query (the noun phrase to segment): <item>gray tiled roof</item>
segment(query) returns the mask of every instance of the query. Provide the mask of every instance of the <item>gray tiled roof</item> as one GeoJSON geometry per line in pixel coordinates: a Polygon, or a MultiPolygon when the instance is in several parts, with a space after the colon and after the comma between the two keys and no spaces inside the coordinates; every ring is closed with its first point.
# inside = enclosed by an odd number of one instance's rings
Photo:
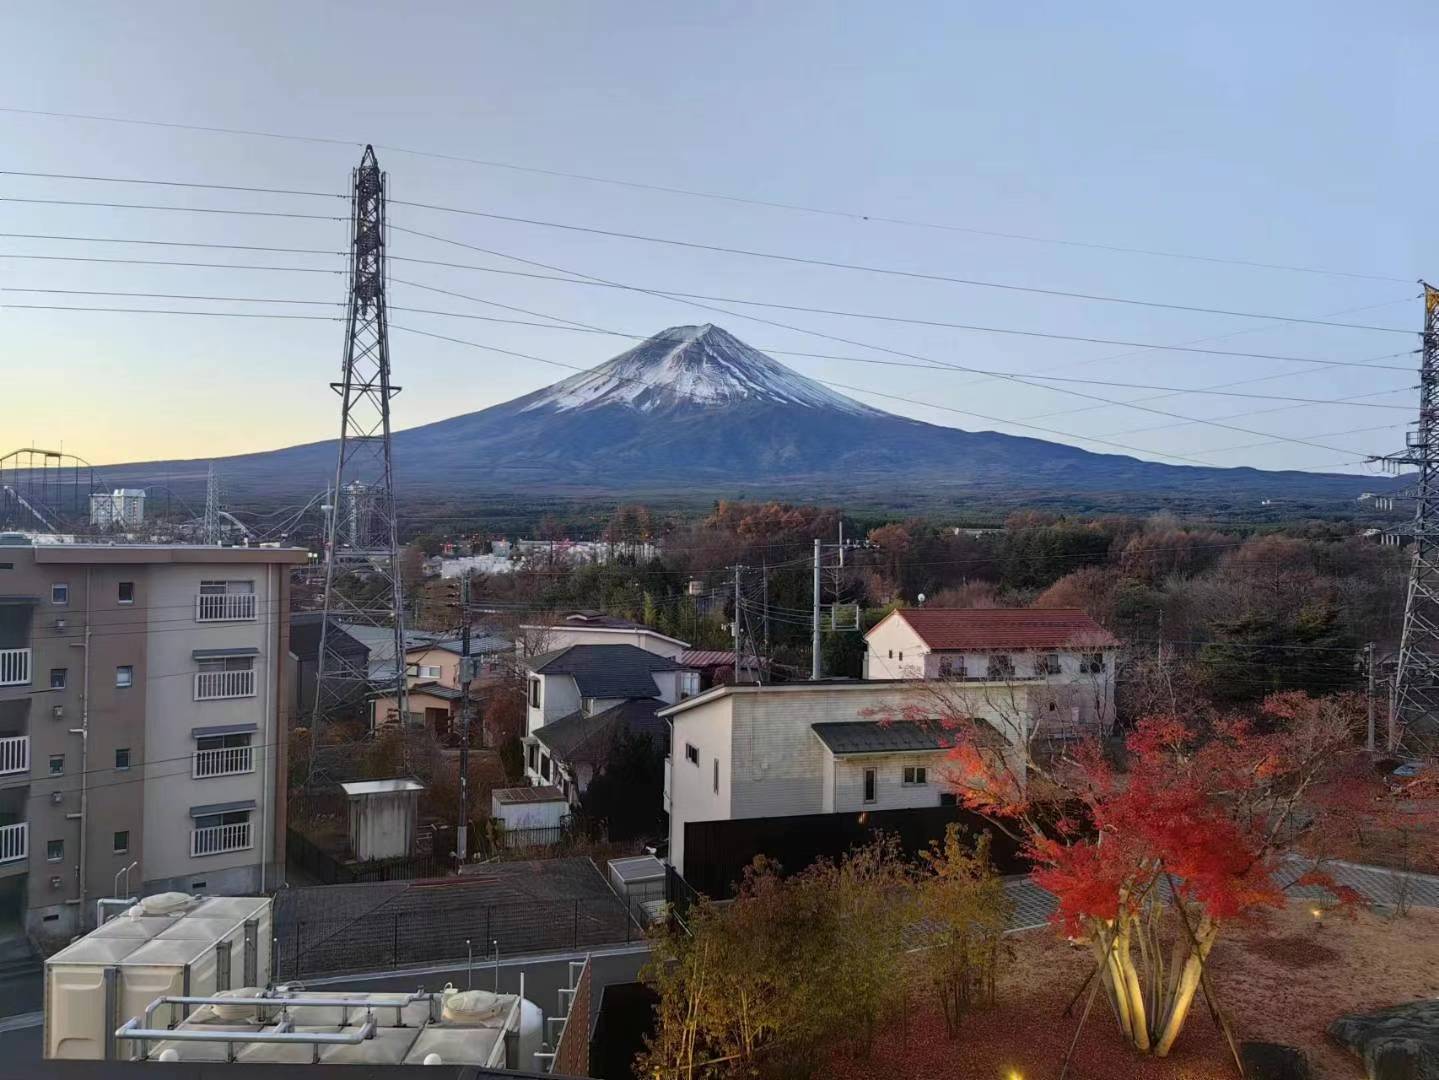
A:
{"type": "Polygon", "coordinates": [[[818,738],[835,754],[854,754],[934,750],[945,749],[953,745],[953,740],[942,730],[922,726],[909,721],[886,722],[868,720],[864,721],[815,723],[811,726],[818,738]]]}
{"type": "Polygon", "coordinates": [[[658,687],[652,676],[652,672],[681,670],[682,666],[674,660],[628,644],[604,645],[579,644],[570,646],[531,658],[525,664],[531,671],[546,675],[569,675],[574,678],[581,696],[596,698],[650,698],[658,695],[658,687]]]}
{"type": "Polygon", "coordinates": [[[561,761],[572,762],[579,760],[599,761],[607,756],[613,740],[625,731],[635,734],[648,734],[662,750],[667,741],[668,725],[654,715],[665,703],[652,699],[626,701],[592,716],[587,716],[578,711],[534,729],[534,738],[543,744],[561,761]]]}

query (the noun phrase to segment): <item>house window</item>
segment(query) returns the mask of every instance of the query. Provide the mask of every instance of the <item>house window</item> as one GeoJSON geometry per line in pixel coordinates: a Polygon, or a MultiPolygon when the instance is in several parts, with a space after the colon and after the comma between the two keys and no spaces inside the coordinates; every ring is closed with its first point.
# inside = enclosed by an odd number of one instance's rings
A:
{"type": "Polygon", "coordinates": [[[712,781],[713,791],[716,796],[719,792],[719,761],[716,757],[713,761],[713,777],[712,781]]]}
{"type": "Polygon", "coordinates": [[[121,665],[116,667],[115,674],[115,685],[119,688],[127,688],[133,686],[134,676],[133,665],[121,665]]]}
{"type": "Polygon", "coordinates": [[[897,659],[902,662],[904,658],[904,654],[902,650],[898,654],[897,659]]]}
{"type": "Polygon", "coordinates": [[[63,754],[55,754],[49,756],[49,775],[54,776],[59,776],[64,774],[65,768],[65,758],[63,754]]]}
{"type": "Polygon", "coordinates": [[[542,778],[546,781],[551,780],[551,759],[548,754],[542,754],[540,761],[540,773],[542,778]]]}
{"type": "Polygon", "coordinates": [[[67,668],[52,668],[50,671],[50,688],[53,690],[62,690],[66,688],[67,682],[67,668]]]}
{"type": "Polygon", "coordinates": [[[894,649],[890,649],[888,652],[888,659],[894,659],[894,649]]]}
{"type": "Polygon", "coordinates": [[[1014,677],[1014,665],[1012,655],[995,653],[989,655],[987,662],[987,677],[992,680],[1009,679],[1014,677]]]}
{"type": "Polygon", "coordinates": [[[113,832],[113,853],[118,855],[127,854],[129,850],[129,830],[121,830],[113,832]]]}
{"type": "Polygon", "coordinates": [[[118,771],[130,768],[130,748],[117,748],[115,751],[115,767],[118,771]]]}
{"type": "Polygon", "coordinates": [[[1035,655],[1035,676],[1054,675],[1060,674],[1060,660],[1057,653],[1047,653],[1035,655]]]}
{"type": "Polygon", "coordinates": [[[924,767],[903,767],[903,784],[907,786],[915,786],[927,784],[927,769],[924,767]]]}
{"type": "Polygon", "coordinates": [[[1084,653],[1081,658],[1080,668],[1081,674],[1103,674],[1105,670],[1105,660],[1104,653],[1084,653]]]}
{"type": "Polygon", "coordinates": [[[422,665],[418,669],[418,677],[425,679],[438,679],[441,675],[441,670],[440,666],[422,665]]]}
{"type": "Polygon", "coordinates": [[[873,768],[865,768],[863,772],[863,803],[872,803],[876,802],[877,771],[873,768]]]}
{"type": "Polygon", "coordinates": [[[536,709],[541,708],[541,680],[536,678],[530,680],[530,707],[536,709]]]}
{"type": "Polygon", "coordinates": [[[63,839],[56,839],[47,841],[46,855],[47,861],[57,862],[63,860],[64,856],[64,843],[63,839]]]}
{"type": "Polygon", "coordinates": [[[538,748],[537,744],[531,743],[528,747],[528,765],[531,771],[538,771],[538,748]]]}
{"type": "Polygon", "coordinates": [[[62,583],[56,583],[51,585],[51,603],[55,605],[68,605],[68,584],[62,583]]]}
{"type": "Polygon", "coordinates": [[[132,604],[134,601],[134,582],[123,581],[118,583],[117,594],[117,602],[121,604],[132,604]]]}
{"type": "Polygon", "coordinates": [[[686,743],[685,748],[685,756],[688,761],[697,766],[699,763],[699,752],[697,747],[690,743],[686,743]]]}

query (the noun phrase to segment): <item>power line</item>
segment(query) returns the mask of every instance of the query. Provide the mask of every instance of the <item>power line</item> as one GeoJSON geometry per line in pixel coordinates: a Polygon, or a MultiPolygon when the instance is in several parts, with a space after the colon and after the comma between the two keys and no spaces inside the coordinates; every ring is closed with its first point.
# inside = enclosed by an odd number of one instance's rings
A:
{"type": "Polygon", "coordinates": [[[344,274],[344,270],[336,269],[208,263],[166,260],[147,260],[143,259],[60,256],[8,253],[0,253],[0,259],[9,259],[39,261],[76,262],[104,264],[143,265],[191,268],[207,268],[231,270],[250,270],[274,272],[344,274]]]}
{"type": "Polygon", "coordinates": [[[569,231],[746,257],[975,287],[1097,302],[1311,325],[1413,335],[1413,330],[1336,322],[1303,317],[1249,312],[1009,284],[917,271],[739,248],[514,216],[479,210],[448,207],[395,199],[395,205],[569,231]]]}
{"type": "MultiPolygon", "coordinates": [[[[1407,279],[1375,274],[1198,254],[985,229],[959,225],[727,194],[539,167],[454,154],[377,144],[376,149],[443,161],[701,199],[844,219],[852,222],[877,223],[1124,254],[1326,276],[1399,282],[1407,279]]],[[[348,140],[84,114],[0,107],[0,112],[55,118],[73,119],[335,145],[362,146],[361,140],[348,140]]],[[[18,173],[13,175],[127,182],[118,178],[68,176],[64,174],[18,173]]],[[[236,188],[226,185],[176,185],[184,186],[236,188]]],[[[295,194],[326,194],[330,193],[285,192],[295,194]]]]}
{"type": "Polygon", "coordinates": [[[189,241],[165,241],[149,239],[135,239],[104,237],[89,235],[79,236],[71,234],[47,234],[0,232],[0,238],[53,240],[96,243],[112,243],[156,246],[255,251],[274,253],[306,254],[344,257],[344,252],[321,249],[299,248],[189,241]]]}
{"type": "MultiPolygon", "coordinates": [[[[1103,303],[1339,328],[1414,335],[1417,331],[1285,315],[1250,312],[1021,285],[797,255],[740,248],[501,214],[496,212],[393,199],[393,205],[534,226],[745,257],[974,287],[1103,303]]],[[[0,201],[17,203],[299,219],[343,222],[345,217],[281,211],[182,206],[3,196],[0,201]]],[[[414,231],[391,225],[397,231],[414,231]]]]}

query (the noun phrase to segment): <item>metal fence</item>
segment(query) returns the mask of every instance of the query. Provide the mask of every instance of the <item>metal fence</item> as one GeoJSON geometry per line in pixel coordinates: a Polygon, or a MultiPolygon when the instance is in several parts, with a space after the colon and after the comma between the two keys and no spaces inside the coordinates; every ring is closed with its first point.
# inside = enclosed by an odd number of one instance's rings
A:
{"type": "Polygon", "coordinates": [[[643,940],[644,931],[617,897],[550,901],[540,900],[476,905],[457,911],[412,910],[368,913],[358,918],[282,920],[277,927],[275,960],[278,977],[288,979],[331,972],[367,970],[443,961],[463,961],[472,954],[477,966],[497,953],[501,956],[582,949],[643,940]]]}

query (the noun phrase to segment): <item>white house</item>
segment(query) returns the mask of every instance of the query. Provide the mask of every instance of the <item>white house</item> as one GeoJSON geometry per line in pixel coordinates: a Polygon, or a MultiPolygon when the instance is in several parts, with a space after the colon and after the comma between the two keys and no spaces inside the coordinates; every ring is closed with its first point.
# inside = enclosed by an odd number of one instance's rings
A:
{"type": "MultiPolygon", "coordinates": [[[[769,685],[723,685],[659,711],[672,727],[664,797],[669,819],[669,861],[683,874],[685,826],[690,822],[935,806],[954,801],[945,779],[952,742],[942,727],[899,718],[900,710],[941,705],[922,682],[823,680],[816,682],[769,685]]],[[[1043,689],[1043,683],[1015,680],[978,687],[965,700],[966,712],[982,724],[995,753],[1010,753],[1024,737],[1029,693],[1043,689]]]]}
{"type": "Polygon", "coordinates": [[[518,645],[521,652],[539,653],[553,651],[572,645],[628,644],[673,660],[690,647],[689,643],[678,640],[637,622],[592,611],[575,611],[564,615],[549,623],[521,625],[518,645]]]}
{"type": "Polygon", "coordinates": [[[870,679],[945,679],[970,682],[1019,678],[1038,680],[1044,688],[1031,695],[1031,718],[1053,734],[1071,736],[1110,729],[1114,721],[1114,691],[1117,639],[1081,609],[964,609],[918,608],[894,610],[866,634],[865,676],[870,679]]]}
{"type": "Polygon", "coordinates": [[[628,643],[572,644],[520,661],[528,676],[525,751],[526,776],[532,784],[554,785],[575,802],[606,763],[610,747],[623,732],[649,734],[662,746],[668,729],[656,716],[659,709],[698,692],[698,673],[682,666],[675,660],[628,643]]]}

